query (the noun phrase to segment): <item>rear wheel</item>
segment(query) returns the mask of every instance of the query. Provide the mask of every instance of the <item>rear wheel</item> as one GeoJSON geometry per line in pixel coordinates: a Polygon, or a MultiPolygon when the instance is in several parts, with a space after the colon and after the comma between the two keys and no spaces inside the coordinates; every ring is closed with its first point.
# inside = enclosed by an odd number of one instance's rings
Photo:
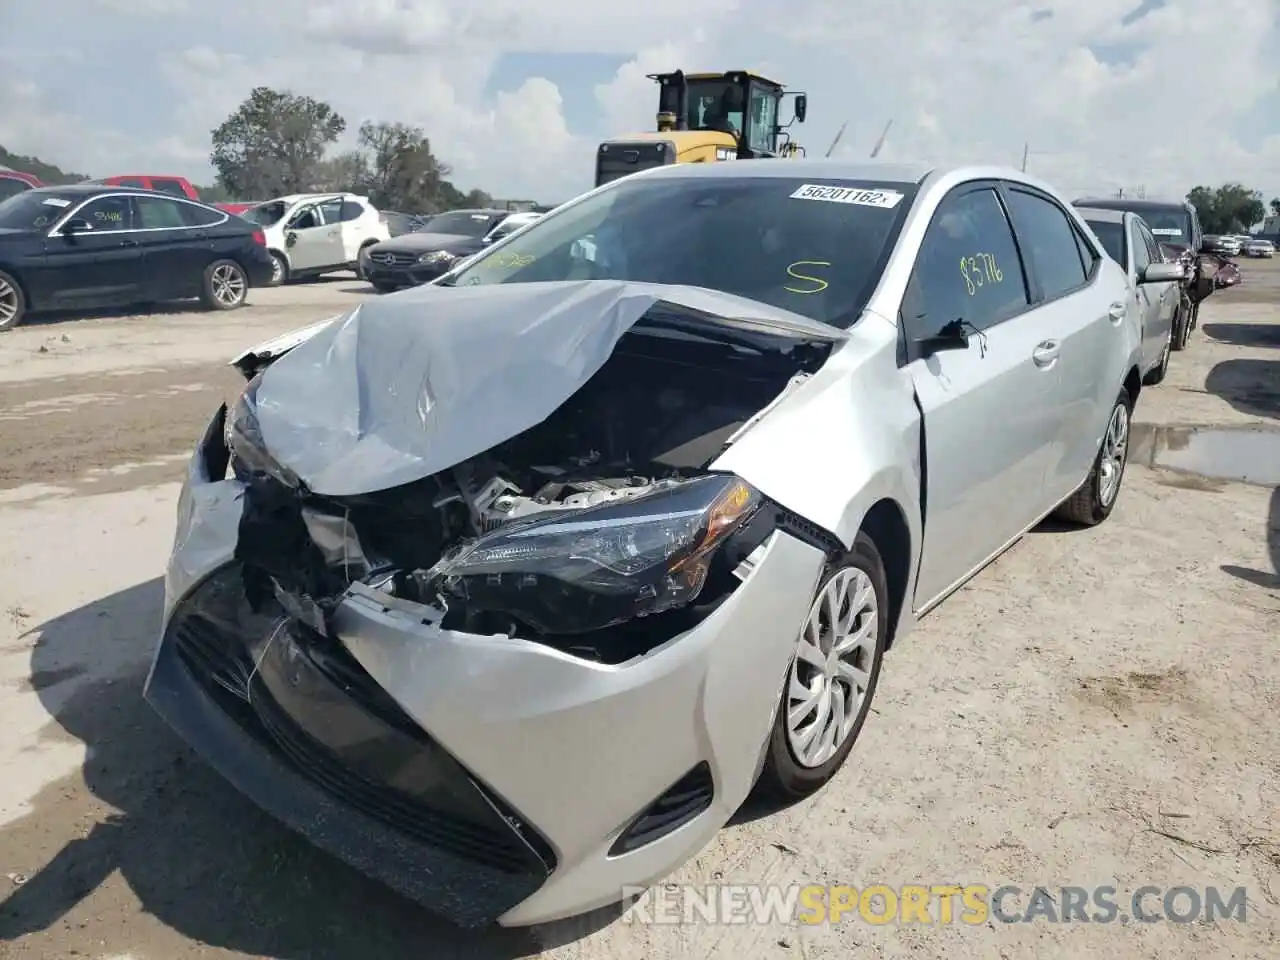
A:
{"type": "Polygon", "coordinates": [[[19,325],[23,320],[26,310],[25,296],[16,278],[0,270],[0,331],[9,330],[19,325]]]}
{"type": "Polygon", "coordinates": [[[282,254],[273,251],[270,254],[272,261],[272,274],[266,285],[271,286],[279,286],[287,281],[289,273],[288,263],[282,254]]]}
{"type": "Polygon", "coordinates": [[[234,260],[218,260],[209,265],[205,270],[201,298],[206,307],[216,310],[230,310],[240,307],[246,299],[248,288],[248,280],[242,267],[234,260]]]}
{"type": "Polygon", "coordinates": [[[1059,519],[1087,526],[1099,525],[1111,514],[1118,497],[1127,462],[1130,423],[1133,403],[1127,391],[1122,389],[1114,404],[1098,455],[1087,479],[1073,494],[1056,509],[1055,514],[1059,519]]]}
{"type": "Polygon", "coordinates": [[[888,592],[883,563],[875,544],[864,534],[858,534],[852,551],[828,564],[797,641],[797,651],[789,667],[756,791],[777,800],[790,801],[812,794],[832,778],[845,761],[865,721],[878,680],[888,631],[888,592]]]}

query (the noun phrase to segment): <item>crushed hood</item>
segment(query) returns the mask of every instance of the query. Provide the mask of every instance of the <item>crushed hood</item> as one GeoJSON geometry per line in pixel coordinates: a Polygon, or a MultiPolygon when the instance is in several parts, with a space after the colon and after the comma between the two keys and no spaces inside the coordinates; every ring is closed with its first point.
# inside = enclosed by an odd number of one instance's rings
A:
{"type": "Polygon", "coordinates": [[[472,457],[540,423],[581,388],[603,366],[620,338],[660,302],[670,306],[649,319],[655,333],[673,336],[713,336],[748,345],[762,338],[775,348],[802,341],[832,344],[846,339],[846,333],[781,309],[711,290],[614,281],[588,280],[461,287],[424,286],[394,296],[366,301],[345,317],[319,325],[264,371],[257,393],[259,426],[266,449],[316,493],[333,496],[370,493],[422,479],[472,457]]]}

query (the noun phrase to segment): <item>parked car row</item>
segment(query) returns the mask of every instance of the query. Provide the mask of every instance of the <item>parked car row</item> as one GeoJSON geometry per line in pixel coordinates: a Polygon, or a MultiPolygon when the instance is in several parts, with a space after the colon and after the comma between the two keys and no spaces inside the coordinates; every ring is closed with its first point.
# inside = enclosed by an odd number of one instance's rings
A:
{"type": "MultiPolygon", "coordinates": [[[[486,210],[440,215],[405,253],[407,280],[435,279],[247,351],[233,361],[247,380],[241,397],[213,413],[188,470],[165,587],[164,624],[144,695],[159,714],[238,790],[336,856],[463,924],[525,925],[558,919],[618,901],[627,886],[654,883],[703,848],[752,792],[790,801],[821,789],[844,764],[870,712],[886,652],[928,613],[1046,516],[1097,526],[1115,510],[1125,475],[1134,407],[1168,364],[1184,266],[1163,256],[1151,218],[1071,203],[1049,185],[1014,168],[923,166],[796,159],[785,163],[671,164],[612,181],[493,241],[486,210]]],[[[1199,248],[1194,225],[1178,223],[1178,236],[1199,248]]]]}

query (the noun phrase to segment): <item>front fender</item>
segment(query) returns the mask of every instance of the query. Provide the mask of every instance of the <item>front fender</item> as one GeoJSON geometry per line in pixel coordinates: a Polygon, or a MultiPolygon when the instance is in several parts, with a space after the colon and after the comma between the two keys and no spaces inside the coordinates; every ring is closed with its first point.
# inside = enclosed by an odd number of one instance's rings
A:
{"type": "Polygon", "coordinates": [[[913,572],[921,538],[921,421],[911,382],[897,366],[897,326],[870,312],[857,323],[848,342],[838,348],[824,367],[736,440],[711,468],[738,474],[777,503],[824,529],[850,549],[868,511],[880,500],[895,501],[908,521],[913,572]]]}

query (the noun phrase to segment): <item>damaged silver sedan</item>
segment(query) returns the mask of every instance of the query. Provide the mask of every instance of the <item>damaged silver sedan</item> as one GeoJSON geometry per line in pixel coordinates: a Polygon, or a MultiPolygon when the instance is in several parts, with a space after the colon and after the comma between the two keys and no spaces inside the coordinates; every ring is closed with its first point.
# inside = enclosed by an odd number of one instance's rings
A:
{"type": "Polygon", "coordinates": [[[886,650],[924,613],[1050,512],[1090,525],[1112,512],[1123,475],[1141,344],[1120,271],[1068,205],[1048,187],[1013,170],[761,161],[663,168],[622,179],[576,199],[429,286],[364,302],[347,314],[244,354],[236,362],[249,381],[236,404],[215,414],[189,466],[167,578],[164,628],[145,693],[153,707],[238,789],[321,847],[463,925],[536,923],[587,911],[661,878],[701,849],[754,789],[788,800],[814,792],[843,765],[867,716],[886,650]]]}

